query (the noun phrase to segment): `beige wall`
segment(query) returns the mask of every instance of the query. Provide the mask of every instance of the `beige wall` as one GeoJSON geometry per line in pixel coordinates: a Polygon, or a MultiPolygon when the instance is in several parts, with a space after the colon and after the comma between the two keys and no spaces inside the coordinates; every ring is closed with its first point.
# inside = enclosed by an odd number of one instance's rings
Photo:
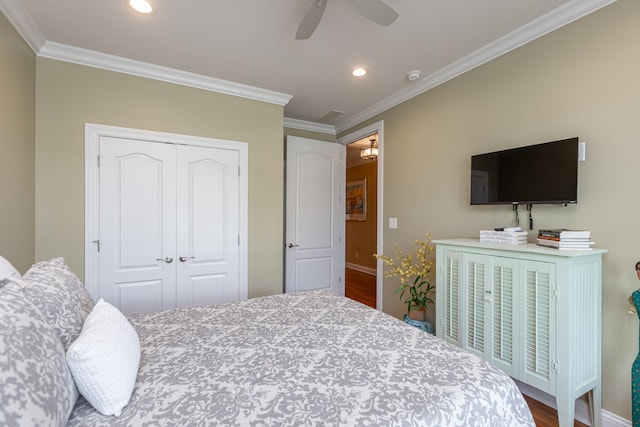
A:
{"type": "Polygon", "coordinates": [[[100,124],[248,142],[249,146],[249,297],[282,292],[283,144],[283,107],[158,81],[38,57],[37,64],[36,145],[36,259],[64,256],[73,270],[83,277],[84,271],[84,126],[87,122],[100,124]]]}
{"type": "Polygon", "coordinates": [[[378,165],[377,161],[374,161],[352,167],[348,167],[346,171],[346,182],[363,179],[366,179],[367,203],[367,214],[366,221],[346,221],[346,236],[345,240],[346,262],[352,264],[374,269],[376,268],[376,261],[372,254],[376,254],[377,238],[377,169],[378,165]]]}
{"type": "Polygon", "coordinates": [[[285,136],[293,136],[324,141],[329,142],[336,142],[336,134],[330,134],[319,132],[310,131],[298,129],[290,128],[284,128],[284,132],[285,136]]]}
{"type": "Polygon", "coordinates": [[[6,258],[23,274],[35,260],[35,229],[34,225],[35,195],[34,153],[35,147],[35,89],[34,85],[36,65],[35,55],[0,12],[0,176],[0,255],[6,258]]]}
{"type": "MultiPolygon", "coordinates": [[[[586,162],[579,165],[578,205],[566,207],[538,205],[533,208],[534,228],[561,227],[590,229],[598,247],[608,248],[603,267],[603,405],[605,409],[626,419],[631,420],[630,369],[638,348],[638,319],[627,314],[627,298],[640,284],[634,272],[634,263],[640,259],[639,197],[640,175],[640,44],[640,1],[620,0],[614,4],[482,66],[374,118],[368,122],[384,120],[384,217],[398,217],[398,230],[384,230],[385,252],[391,252],[395,243],[406,249],[427,230],[432,230],[434,238],[477,237],[479,229],[510,225],[513,220],[511,207],[469,206],[469,168],[471,154],[577,136],[586,143],[586,162]]],[[[398,315],[403,306],[397,306],[392,279],[385,279],[384,310],[398,315]]],[[[521,213],[522,223],[527,224],[526,211],[521,213]]],[[[529,240],[534,242],[535,232],[530,232],[529,240]]]]}

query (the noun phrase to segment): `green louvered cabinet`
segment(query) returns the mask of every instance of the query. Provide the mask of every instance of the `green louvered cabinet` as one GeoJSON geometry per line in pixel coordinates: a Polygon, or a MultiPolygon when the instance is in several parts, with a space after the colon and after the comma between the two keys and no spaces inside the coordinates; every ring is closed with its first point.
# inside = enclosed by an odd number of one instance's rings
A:
{"type": "Polygon", "coordinates": [[[601,426],[601,275],[602,255],[607,250],[597,249],[590,251],[559,251],[530,244],[518,246],[487,244],[471,239],[435,240],[436,247],[436,336],[483,358],[514,378],[556,397],[560,427],[573,426],[575,399],[585,393],[589,394],[593,426],[601,426]]]}

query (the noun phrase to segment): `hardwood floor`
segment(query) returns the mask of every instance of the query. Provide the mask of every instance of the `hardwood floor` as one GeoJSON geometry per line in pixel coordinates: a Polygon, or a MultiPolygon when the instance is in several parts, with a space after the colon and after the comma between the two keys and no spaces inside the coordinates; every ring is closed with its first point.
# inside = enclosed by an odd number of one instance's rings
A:
{"type": "Polygon", "coordinates": [[[346,268],[345,273],[345,296],[369,306],[376,309],[376,276],[355,270],[346,268]]]}
{"type": "MultiPolygon", "coordinates": [[[[525,395],[525,398],[533,415],[533,417],[537,427],[558,427],[557,411],[550,407],[549,407],[538,401],[525,395]]],[[[574,421],[574,427],[587,427],[587,425],[578,421],[574,421]]]]}
{"type": "MultiPolygon", "coordinates": [[[[350,298],[374,308],[376,307],[376,276],[351,269],[346,269],[345,274],[345,295],[350,298]]],[[[549,407],[538,401],[527,396],[525,398],[533,415],[537,427],[558,427],[557,412],[553,408],[549,407]]],[[[587,425],[575,420],[574,427],[587,427],[587,425]]]]}

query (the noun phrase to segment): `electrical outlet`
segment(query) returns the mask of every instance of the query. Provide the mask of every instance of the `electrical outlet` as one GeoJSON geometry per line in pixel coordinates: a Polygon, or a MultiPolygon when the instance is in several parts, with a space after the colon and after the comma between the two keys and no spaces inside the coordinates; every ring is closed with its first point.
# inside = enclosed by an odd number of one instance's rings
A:
{"type": "Polygon", "coordinates": [[[397,229],[397,218],[391,217],[389,219],[389,228],[392,229],[397,229]]]}
{"type": "Polygon", "coordinates": [[[359,258],[359,252],[356,251],[355,254],[355,258],[359,258]]]}

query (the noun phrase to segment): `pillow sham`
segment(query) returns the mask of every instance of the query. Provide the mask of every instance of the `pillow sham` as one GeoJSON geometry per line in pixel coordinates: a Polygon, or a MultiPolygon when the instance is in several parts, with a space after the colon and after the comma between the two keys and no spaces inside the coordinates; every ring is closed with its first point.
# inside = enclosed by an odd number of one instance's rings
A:
{"type": "Polygon", "coordinates": [[[61,426],[65,425],[79,396],[66,362],[64,349],[56,333],[46,320],[41,312],[18,291],[5,287],[0,290],[0,385],[0,425],[34,425],[61,426]]]}
{"type": "Polygon", "coordinates": [[[79,336],[84,321],[93,308],[94,302],[83,284],[67,265],[64,258],[53,258],[53,259],[36,263],[23,275],[21,282],[26,298],[39,308],[58,335],[66,351],[70,345],[79,336]]]}
{"type": "Polygon", "coordinates": [[[4,286],[6,280],[12,277],[20,277],[19,273],[8,260],[1,256],[0,257],[0,288],[4,286]]]}
{"type": "Polygon", "coordinates": [[[126,318],[117,308],[100,299],[95,306],[85,321],[80,335],[70,346],[67,353],[67,362],[79,391],[94,408],[104,415],[112,415],[119,416],[122,410],[128,403],[134,388],[140,361],[140,344],[138,335],[126,318]]]}

